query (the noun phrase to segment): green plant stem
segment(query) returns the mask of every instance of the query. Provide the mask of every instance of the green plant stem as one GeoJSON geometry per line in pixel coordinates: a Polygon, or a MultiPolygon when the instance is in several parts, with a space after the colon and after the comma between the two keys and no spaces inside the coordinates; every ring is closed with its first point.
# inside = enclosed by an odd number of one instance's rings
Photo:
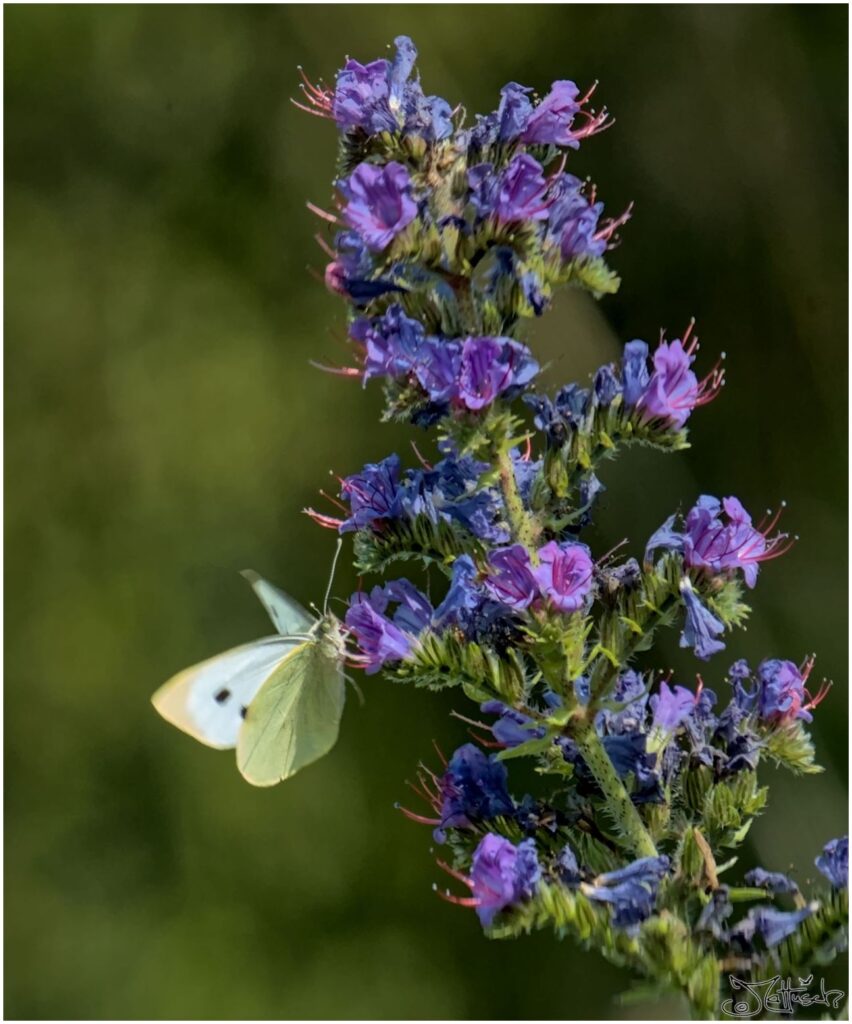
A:
{"type": "Polygon", "coordinates": [[[508,520],[513,540],[525,546],[532,554],[535,550],[538,533],[538,528],[533,518],[527,513],[518,489],[512,461],[505,447],[495,449],[494,456],[499,471],[500,483],[508,520]]]}
{"type": "Polygon", "coordinates": [[[627,845],[640,857],[657,856],[657,851],[654,843],[612,763],[591,721],[587,721],[580,729],[573,732],[573,736],[588,767],[604,794],[608,809],[627,845]]]}

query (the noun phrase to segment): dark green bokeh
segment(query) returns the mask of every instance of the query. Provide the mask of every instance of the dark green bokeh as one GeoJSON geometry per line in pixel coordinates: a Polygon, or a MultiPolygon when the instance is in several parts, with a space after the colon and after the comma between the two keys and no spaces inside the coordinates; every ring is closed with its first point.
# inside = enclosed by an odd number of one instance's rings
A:
{"type": "MultiPolygon", "coordinates": [[[[335,149],[334,127],[293,109],[297,64],[329,78],[347,53],[371,60],[401,31],[416,39],[426,89],[485,112],[509,78],[545,88],[554,78],[596,79],[619,124],[570,158],[570,169],[596,179],[612,213],[634,198],[637,211],[612,262],[625,279],[620,293],[599,305],[571,294],[529,332],[552,385],[589,372],[631,337],[678,331],[696,314],[706,367],[726,349],[730,382],[719,402],[694,417],[693,450],[674,458],[638,453],[611,467],[595,542],[601,552],[626,534],[634,551],[675,505],[702,492],[738,494],[753,509],[787,498],[786,522],[803,537],[791,555],[763,570],[750,631],[731,639],[730,657],[819,653],[817,672],[837,680],[814,728],[825,775],[800,781],[771,771],[772,802],[742,859],[813,877],[812,856],[846,825],[846,12],[843,7],[464,6],[79,6],[6,7],[6,325],[7,333],[6,1015],[10,1017],[358,1017],[595,1018],[620,1013],[611,1000],[627,979],[597,958],[544,934],[506,945],[484,941],[474,915],[437,900],[429,833],[393,811],[417,759],[465,738],[448,711],[460,703],[369,679],[363,709],[352,699],[334,755],[274,791],[254,791],[239,779],[230,756],[206,751],[160,721],[147,702],[155,686],[180,667],[265,631],[264,615],[235,571],[253,565],[307,602],[322,597],[334,541],[299,512],[328,480],[407,443],[409,434],[378,425],[379,393],[312,370],[307,360],[343,361],[344,308],[305,272],[323,265],[304,200],[328,201],[335,149]]],[[[659,658],[687,682],[696,668],[668,636],[659,658]]],[[[705,668],[707,685],[718,685],[726,657],[705,668]]],[[[346,596],[356,581],[344,567],[334,590],[346,596]]]]}

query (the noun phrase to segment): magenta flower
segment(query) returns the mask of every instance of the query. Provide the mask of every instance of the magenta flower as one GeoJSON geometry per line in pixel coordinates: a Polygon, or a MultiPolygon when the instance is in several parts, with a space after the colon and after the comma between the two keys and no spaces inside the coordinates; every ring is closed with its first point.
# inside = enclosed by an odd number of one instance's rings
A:
{"type": "Polygon", "coordinates": [[[558,543],[552,540],[538,551],[539,563],[532,571],[543,597],[558,611],[568,613],[580,610],[592,588],[594,567],[588,548],[584,545],[576,542],[558,543]]]}
{"type": "Polygon", "coordinates": [[[747,587],[753,588],[756,583],[760,563],[787,553],[793,541],[784,533],[768,536],[777,524],[780,512],[767,523],[756,527],[738,499],[729,496],[721,502],[713,496],[702,495],[687,515],[684,531],[675,529],[676,516],[670,517],[649,541],[646,550],[646,559],[656,549],[663,548],[682,552],[686,566],[718,574],[742,570],[747,587]]]}
{"type": "Polygon", "coordinates": [[[411,182],[407,169],[402,165],[393,161],[381,168],[369,163],[359,164],[349,178],[338,184],[348,202],[343,212],[348,224],[360,233],[369,248],[375,251],[382,251],[417,215],[417,206],[411,195],[411,182]]]}

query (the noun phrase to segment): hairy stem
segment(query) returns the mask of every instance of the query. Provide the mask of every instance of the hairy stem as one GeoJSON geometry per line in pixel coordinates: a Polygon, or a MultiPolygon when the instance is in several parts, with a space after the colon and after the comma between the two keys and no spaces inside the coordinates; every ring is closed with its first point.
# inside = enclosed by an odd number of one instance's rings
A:
{"type": "Polygon", "coordinates": [[[518,489],[512,461],[506,449],[502,447],[495,451],[494,456],[499,472],[501,488],[505,507],[513,540],[525,546],[531,553],[535,550],[538,533],[538,528],[534,520],[526,511],[518,489]]]}
{"type": "Polygon", "coordinates": [[[640,857],[657,856],[656,847],[639,814],[616,771],[591,721],[573,734],[584,760],[604,794],[608,809],[627,845],[640,857]]]}

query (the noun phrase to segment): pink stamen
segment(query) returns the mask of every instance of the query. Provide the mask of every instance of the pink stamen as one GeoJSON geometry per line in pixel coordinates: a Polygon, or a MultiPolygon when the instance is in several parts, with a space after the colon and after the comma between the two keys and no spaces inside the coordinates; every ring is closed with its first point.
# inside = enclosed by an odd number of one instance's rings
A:
{"type": "Polygon", "coordinates": [[[423,824],[435,827],[441,824],[440,819],[434,818],[428,818],[411,811],[398,803],[396,807],[405,817],[419,824],[423,824]]]}
{"type": "Polygon", "coordinates": [[[306,514],[315,522],[322,527],[337,530],[343,524],[343,520],[322,514],[311,508],[307,507],[302,510],[304,514],[306,514]]]}
{"type": "Polygon", "coordinates": [[[310,360],[309,363],[312,367],[334,375],[349,377],[361,377],[363,371],[356,367],[333,367],[310,360]]]}
{"type": "Polygon", "coordinates": [[[309,200],[306,204],[308,210],[327,222],[338,226],[340,223],[339,219],[334,215],[320,208],[311,202],[309,200]]]}
{"type": "Polygon", "coordinates": [[[461,897],[444,890],[440,890],[436,886],[435,890],[442,899],[449,903],[467,908],[476,908],[481,905],[481,901],[475,897],[461,897]]]}
{"type": "Polygon", "coordinates": [[[827,696],[832,686],[832,681],[823,680],[817,693],[816,696],[812,696],[806,688],[804,692],[810,701],[802,707],[808,711],[816,708],[827,696]]]}
{"type": "Polygon", "coordinates": [[[314,238],[322,250],[329,258],[333,259],[336,257],[336,253],[326,241],[319,233],[315,233],[314,238]]]}

